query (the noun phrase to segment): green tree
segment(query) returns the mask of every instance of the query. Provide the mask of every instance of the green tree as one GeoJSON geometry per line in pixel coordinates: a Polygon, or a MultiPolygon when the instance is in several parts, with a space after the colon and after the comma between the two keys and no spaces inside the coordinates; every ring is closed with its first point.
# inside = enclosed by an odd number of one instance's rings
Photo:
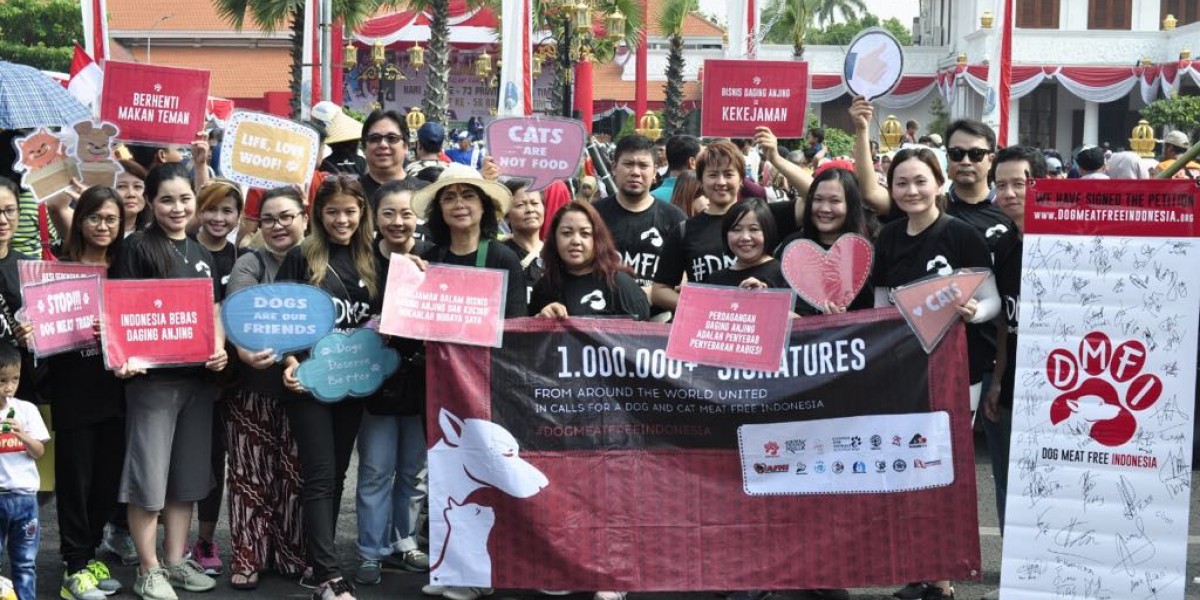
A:
{"type": "Polygon", "coordinates": [[[867,14],[858,19],[854,19],[829,25],[823,29],[812,32],[808,40],[810,44],[819,45],[848,45],[859,32],[871,27],[880,27],[888,31],[897,38],[901,45],[912,46],[911,32],[893,17],[881,22],[875,14],[867,14]]]}
{"type": "MultiPolygon", "coordinates": [[[[806,118],[807,132],[819,127],[824,130],[824,145],[827,149],[826,158],[832,158],[840,156],[851,156],[855,138],[850,134],[838,128],[826,126],[820,123],[814,113],[810,112],[806,118]]],[[[793,149],[803,149],[807,140],[795,140],[796,144],[793,149]]]]}
{"type": "MultiPolygon", "coordinates": [[[[303,54],[304,10],[304,0],[212,0],[219,15],[240,31],[248,18],[269,33],[284,25],[290,26],[292,36],[290,54],[291,61],[290,76],[291,107],[293,117],[298,118],[300,114],[302,72],[305,61],[303,54]]],[[[333,0],[333,18],[342,20],[348,28],[356,26],[382,6],[394,6],[398,0],[333,0]]]]}
{"type": "Polygon", "coordinates": [[[1167,127],[1180,128],[1187,128],[1200,122],[1200,96],[1186,96],[1175,94],[1170,97],[1157,100],[1139,111],[1142,117],[1147,120],[1158,132],[1167,127]]]}
{"type": "Polygon", "coordinates": [[[808,36],[816,25],[832,25],[839,14],[843,20],[855,20],[868,11],[864,0],[772,0],[764,9],[761,21],[770,25],[764,37],[767,43],[792,43],[794,57],[802,60],[808,36]]]}
{"type": "Polygon", "coordinates": [[[661,34],[667,37],[669,44],[668,58],[666,70],[665,97],[663,116],[663,136],[668,137],[681,133],[684,127],[685,115],[682,110],[683,96],[683,72],[685,65],[683,50],[684,44],[683,31],[684,23],[690,13],[698,9],[698,0],[667,0],[658,16],[658,28],[661,34]]]}
{"type": "Polygon", "coordinates": [[[79,40],[82,44],[83,33],[79,0],[4,0],[0,5],[0,60],[28,65],[43,70],[67,72],[72,61],[74,40],[79,40]]]}

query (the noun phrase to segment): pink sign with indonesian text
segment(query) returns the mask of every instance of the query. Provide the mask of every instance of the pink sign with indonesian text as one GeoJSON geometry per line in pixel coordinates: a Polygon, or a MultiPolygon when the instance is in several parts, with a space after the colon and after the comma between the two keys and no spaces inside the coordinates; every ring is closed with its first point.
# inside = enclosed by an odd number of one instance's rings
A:
{"type": "Polygon", "coordinates": [[[103,348],[107,366],[112,370],[127,365],[136,368],[163,367],[205,363],[215,351],[215,333],[213,303],[213,281],[206,278],[192,279],[142,280],[108,280],[103,283],[103,306],[101,314],[103,333],[103,348]]]}
{"type": "Polygon", "coordinates": [[[36,356],[42,357],[96,345],[97,341],[94,327],[99,311],[101,292],[101,279],[93,274],[83,277],[27,285],[23,290],[25,304],[22,310],[25,318],[33,324],[33,339],[31,347],[36,356]]]}
{"type": "Polygon", "coordinates": [[[781,139],[795,139],[803,137],[807,104],[808,76],[807,63],[799,61],[759,61],[710,59],[704,61],[704,78],[702,96],[701,132],[704,137],[748,137],[753,135],[756,127],[767,126],[781,139]]]}
{"type": "Polygon", "coordinates": [[[780,370],[790,329],[788,325],[794,297],[790,291],[768,290],[751,290],[690,284],[683,286],[668,340],[666,354],[667,358],[707,365],[771,372],[780,370]]]}
{"type": "Polygon", "coordinates": [[[508,272],[500,270],[430,264],[423,273],[410,258],[392,254],[379,331],[386,334],[430,341],[438,341],[499,348],[502,344],[504,315],[508,272]]]}

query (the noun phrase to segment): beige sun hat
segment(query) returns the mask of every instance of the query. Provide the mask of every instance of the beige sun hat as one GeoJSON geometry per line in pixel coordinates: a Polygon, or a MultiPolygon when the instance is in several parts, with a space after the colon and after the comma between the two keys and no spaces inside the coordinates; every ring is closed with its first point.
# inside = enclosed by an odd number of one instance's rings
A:
{"type": "Polygon", "coordinates": [[[479,189],[482,193],[490,198],[500,216],[508,212],[511,201],[511,193],[506,186],[494,181],[485,180],[478,170],[459,163],[449,163],[444,169],[435,182],[415,192],[411,200],[414,212],[422,218],[426,216],[430,206],[436,199],[441,190],[448,186],[456,184],[464,184],[471,185],[479,189]]]}
{"type": "Polygon", "coordinates": [[[321,121],[326,127],[326,135],[325,144],[329,145],[343,142],[360,140],[362,136],[362,125],[343,111],[338,105],[327,101],[322,101],[313,106],[311,113],[314,119],[321,121]]]}

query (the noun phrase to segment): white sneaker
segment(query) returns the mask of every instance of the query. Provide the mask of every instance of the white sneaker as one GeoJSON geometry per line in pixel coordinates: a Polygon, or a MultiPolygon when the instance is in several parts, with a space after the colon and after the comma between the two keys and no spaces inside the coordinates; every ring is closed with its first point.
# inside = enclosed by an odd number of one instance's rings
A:
{"type": "Polygon", "coordinates": [[[599,591],[594,594],[594,600],[625,600],[628,592],[610,591],[599,591]]]}
{"type": "Polygon", "coordinates": [[[463,587],[453,586],[447,586],[441,595],[448,600],[476,600],[494,593],[494,588],[463,587]]]}
{"type": "Polygon", "coordinates": [[[446,586],[441,586],[437,585],[427,584],[422,587],[421,590],[423,594],[431,596],[443,596],[447,588],[446,586]]]}

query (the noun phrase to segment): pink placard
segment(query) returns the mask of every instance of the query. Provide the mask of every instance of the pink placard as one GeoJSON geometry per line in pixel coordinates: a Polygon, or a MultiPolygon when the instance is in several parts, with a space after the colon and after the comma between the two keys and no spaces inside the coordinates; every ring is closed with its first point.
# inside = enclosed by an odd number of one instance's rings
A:
{"type": "Polygon", "coordinates": [[[31,284],[23,288],[25,304],[18,318],[33,323],[33,337],[31,348],[36,356],[42,357],[97,345],[94,325],[99,314],[101,291],[101,280],[96,274],[83,277],[31,284]]]}
{"type": "Polygon", "coordinates": [[[18,273],[20,282],[23,287],[32,284],[97,275],[102,279],[106,278],[107,270],[106,266],[70,262],[31,260],[19,260],[18,265],[18,273]]]}
{"type": "Polygon", "coordinates": [[[447,342],[500,348],[502,343],[508,272],[500,270],[430,264],[423,273],[409,258],[392,254],[379,331],[386,334],[421,340],[447,342]]]}
{"type": "Polygon", "coordinates": [[[960,317],[956,309],[970,300],[976,291],[991,275],[990,270],[974,270],[962,269],[945,276],[938,276],[921,280],[912,284],[893,289],[891,293],[892,300],[913,330],[926,352],[932,352],[948,330],[960,317]]]}
{"type": "Polygon", "coordinates": [[[506,176],[526,177],[534,181],[527,187],[531,191],[537,191],[545,188],[556,179],[568,179],[574,175],[582,158],[586,135],[586,130],[580,121],[566,118],[544,117],[524,118],[499,118],[491,122],[486,129],[487,147],[497,164],[506,176]]]}
{"type": "Polygon", "coordinates": [[[751,290],[690,284],[683,286],[668,340],[666,354],[667,358],[707,365],[771,372],[780,370],[790,329],[789,318],[794,296],[791,292],[774,290],[751,290]]]}
{"type": "Polygon", "coordinates": [[[127,364],[139,368],[162,367],[205,363],[215,350],[213,283],[210,278],[191,279],[139,280],[107,280],[103,282],[103,304],[101,313],[103,336],[103,348],[107,367],[115,369],[127,364]]]}
{"type": "Polygon", "coordinates": [[[844,234],[827,251],[812,240],[802,239],[792,242],[785,248],[782,258],[782,270],[785,278],[801,298],[814,307],[823,310],[827,303],[831,302],[843,308],[848,306],[864,287],[871,273],[873,260],[873,245],[865,237],[854,234],[844,234]]]}

